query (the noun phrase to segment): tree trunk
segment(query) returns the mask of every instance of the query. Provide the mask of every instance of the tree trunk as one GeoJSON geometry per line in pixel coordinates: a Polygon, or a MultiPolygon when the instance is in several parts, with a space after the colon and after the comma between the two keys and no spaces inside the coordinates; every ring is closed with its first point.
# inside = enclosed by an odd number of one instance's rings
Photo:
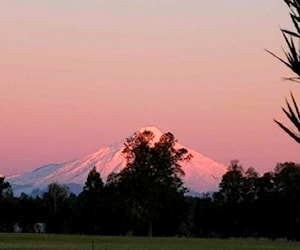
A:
{"type": "Polygon", "coordinates": [[[147,235],[148,237],[152,237],[153,232],[153,228],[152,221],[149,221],[148,224],[148,230],[147,235]]]}
{"type": "Polygon", "coordinates": [[[133,234],[133,230],[129,230],[126,232],[126,236],[132,236],[133,234]]]}

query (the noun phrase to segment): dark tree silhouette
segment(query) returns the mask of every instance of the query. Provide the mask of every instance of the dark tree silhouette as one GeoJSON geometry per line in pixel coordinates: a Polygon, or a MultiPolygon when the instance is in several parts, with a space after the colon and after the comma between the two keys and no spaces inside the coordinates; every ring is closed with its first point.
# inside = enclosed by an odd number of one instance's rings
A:
{"type": "Polygon", "coordinates": [[[48,185],[48,191],[44,193],[43,198],[43,199],[47,205],[48,212],[49,214],[48,219],[49,231],[55,233],[57,233],[61,231],[61,229],[60,225],[61,225],[64,218],[63,217],[63,211],[64,205],[69,196],[69,193],[67,187],[63,185],[61,185],[57,183],[52,183],[48,185]]]}
{"type": "Polygon", "coordinates": [[[99,172],[97,172],[96,167],[93,167],[89,173],[84,187],[83,192],[80,196],[81,203],[81,207],[82,215],[81,213],[82,220],[82,224],[86,233],[92,234],[96,234],[103,233],[103,216],[104,194],[103,189],[104,191],[104,185],[101,177],[99,172]]]}
{"type": "Polygon", "coordinates": [[[12,190],[11,186],[9,182],[5,182],[5,177],[0,177],[0,198],[7,196],[12,196],[12,190]]]}
{"type": "MultiPolygon", "coordinates": [[[[118,186],[124,200],[125,208],[128,213],[128,232],[133,232],[135,228],[142,227],[147,224],[147,235],[151,236],[153,232],[153,224],[156,224],[176,211],[181,204],[180,199],[183,203],[183,195],[187,191],[181,178],[184,174],[181,168],[181,163],[190,159],[191,156],[186,149],[182,148],[179,149],[175,148],[176,140],[172,133],[166,133],[161,136],[158,142],[154,142],[155,135],[150,131],[136,132],[132,137],[128,138],[124,146],[123,153],[127,161],[126,167],[118,174],[110,178],[109,183],[113,184],[118,186]]],[[[166,225],[172,223],[170,220],[166,225]]]]}
{"type": "Polygon", "coordinates": [[[84,191],[87,195],[94,196],[98,196],[103,190],[103,182],[101,178],[100,173],[97,172],[96,167],[93,167],[88,176],[84,187],[84,191]]]}
{"type": "Polygon", "coordinates": [[[12,188],[11,188],[10,183],[5,181],[5,177],[0,177],[0,232],[3,231],[8,232],[12,231],[13,219],[14,221],[15,215],[15,211],[12,188]]]}
{"type": "Polygon", "coordinates": [[[224,201],[230,204],[235,204],[239,202],[243,198],[244,176],[243,177],[244,172],[243,168],[237,160],[233,160],[228,168],[228,171],[223,175],[222,180],[219,186],[219,194],[224,201]]]}
{"type": "Polygon", "coordinates": [[[299,198],[300,194],[300,165],[292,162],[287,162],[285,163],[277,164],[275,171],[275,178],[274,178],[276,190],[278,196],[281,215],[278,219],[282,227],[286,228],[285,237],[292,239],[300,239],[300,202],[299,198]]]}

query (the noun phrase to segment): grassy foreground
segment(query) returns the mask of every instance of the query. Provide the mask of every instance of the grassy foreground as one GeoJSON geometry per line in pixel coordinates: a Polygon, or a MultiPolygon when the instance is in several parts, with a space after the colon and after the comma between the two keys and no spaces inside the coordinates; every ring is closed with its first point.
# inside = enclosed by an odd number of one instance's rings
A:
{"type": "Polygon", "coordinates": [[[254,250],[262,249],[260,250],[293,249],[300,249],[300,242],[275,241],[247,239],[230,239],[226,240],[210,239],[169,238],[155,238],[133,237],[110,237],[90,236],[68,235],[28,234],[4,234],[0,234],[0,249],[9,249],[20,250],[29,249],[33,250],[44,249],[66,250],[70,249],[75,250],[83,249],[87,250],[91,249],[98,250],[192,250],[196,249],[207,250],[247,250],[245,249],[254,250]]]}

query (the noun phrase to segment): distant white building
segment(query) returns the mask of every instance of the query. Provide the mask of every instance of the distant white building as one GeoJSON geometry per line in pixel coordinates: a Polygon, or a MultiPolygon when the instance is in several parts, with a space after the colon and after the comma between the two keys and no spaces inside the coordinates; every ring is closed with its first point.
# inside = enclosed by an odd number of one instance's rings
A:
{"type": "Polygon", "coordinates": [[[33,227],[36,234],[37,233],[46,233],[46,224],[44,223],[35,223],[33,227]]]}
{"type": "Polygon", "coordinates": [[[20,227],[18,223],[15,223],[13,226],[15,234],[16,233],[21,233],[23,231],[21,227],[20,227]]]}

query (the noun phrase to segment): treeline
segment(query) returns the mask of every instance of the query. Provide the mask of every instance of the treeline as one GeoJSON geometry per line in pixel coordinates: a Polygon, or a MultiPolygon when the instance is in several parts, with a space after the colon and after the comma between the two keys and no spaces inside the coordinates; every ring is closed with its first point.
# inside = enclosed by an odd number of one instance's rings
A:
{"type": "Polygon", "coordinates": [[[162,235],[169,236],[177,234],[184,211],[186,189],[183,184],[182,178],[183,174],[180,163],[190,160],[191,156],[185,148],[175,148],[176,140],[172,133],[166,133],[157,139],[151,131],[136,132],[132,137],[128,138],[124,146],[123,154],[127,162],[126,167],[119,173],[109,174],[105,185],[95,167],[90,171],[82,192],[77,196],[68,192],[67,188],[56,183],[49,184],[47,192],[41,197],[32,198],[23,193],[19,198],[14,197],[8,184],[4,180],[4,178],[0,179],[0,191],[2,195],[0,199],[0,231],[13,231],[16,222],[24,232],[33,231],[32,225],[37,222],[42,222],[46,224],[47,232],[52,233],[119,235],[162,235]]]}
{"type": "Polygon", "coordinates": [[[151,132],[147,131],[129,138],[125,144],[124,154],[127,160],[127,166],[118,174],[111,174],[104,184],[96,168],[91,169],[82,192],[78,196],[71,194],[65,186],[55,183],[50,184],[43,196],[34,198],[24,194],[19,197],[14,197],[9,183],[5,181],[4,177],[0,178],[0,231],[13,232],[17,223],[23,232],[34,232],[33,225],[38,222],[45,222],[47,232],[53,233],[115,235],[183,236],[190,237],[254,237],[285,238],[295,240],[300,240],[300,165],[291,162],[277,165],[274,171],[265,173],[261,177],[252,167],[245,171],[238,161],[232,161],[227,172],[223,177],[217,192],[203,195],[202,197],[192,197],[186,195],[186,190],[181,179],[183,174],[179,163],[191,159],[186,149],[178,149],[174,147],[176,140],[171,133],[164,134],[158,142],[153,142],[154,137],[151,132]]]}
{"type": "MultiPolygon", "coordinates": [[[[176,198],[172,197],[152,197],[158,200],[152,227],[153,235],[158,236],[216,237],[255,237],[284,238],[296,240],[300,240],[300,165],[293,163],[278,164],[274,171],[260,176],[251,168],[245,171],[238,162],[233,162],[224,176],[220,185],[219,191],[212,194],[207,194],[202,197],[181,196],[176,198]]],[[[91,234],[112,235],[149,235],[149,224],[137,206],[126,196],[122,196],[127,190],[121,190],[112,182],[108,182],[104,185],[96,169],[92,169],[89,175],[83,191],[77,196],[69,193],[66,187],[55,183],[49,185],[48,190],[43,196],[34,198],[24,194],[17,198],[13,196],[8,184],[2,177],[0,181],[1,193],[0,200],[0,231],[12,232],[16,223],[21,227],[23,232],[34,232],[33,225],[37,222],[45,222],[49,233],[91,234]]]]}
{"type": "Polygon", "coordinates": [[[284,238],[292,240],[300,240],[300,165],[290,162],[279,164],[275,167],[274,171],[265,173],[261,177],[252,167],[245,171],[238,161],[233,161],[227,172],[223,177],[219,187],[219,191],[210,196],[201,198],[193,198],[187,197],[191,204],[194,204],[196,208],[191,210],[192,219],[188,225],[194,225],[191,231],[194,236],[207,237],[215,236],[222,237],[251,237],[284,238]]]}

